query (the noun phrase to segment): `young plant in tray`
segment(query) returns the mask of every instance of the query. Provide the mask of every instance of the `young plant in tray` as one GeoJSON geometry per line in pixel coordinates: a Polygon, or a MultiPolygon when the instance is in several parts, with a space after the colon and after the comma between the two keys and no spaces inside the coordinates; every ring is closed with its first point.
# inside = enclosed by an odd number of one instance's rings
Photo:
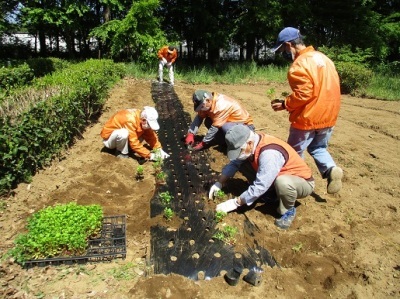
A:
{"type": "Polygon", "coordinates": [[[15,247],[9,251],[9,255],[15,258],[18,263],[24,264],[25,261],[39,259],[50,258],[60,256],[78,256],[86,253],[88,238],[96,236],[102,228],[103,214],[102,208],[98,205],[93,205],[83,206],[72,203],[61,205],[56,205],[52,207],[48,207],[33,214],[29,219],[26,227],[28,232],[25,234],[20,234],[15,241],[15,247]]]}

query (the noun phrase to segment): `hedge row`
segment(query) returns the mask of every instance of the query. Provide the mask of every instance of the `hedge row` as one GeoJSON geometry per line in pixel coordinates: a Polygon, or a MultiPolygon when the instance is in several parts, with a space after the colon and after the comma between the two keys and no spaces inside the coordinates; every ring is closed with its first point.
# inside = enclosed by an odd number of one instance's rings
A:
{"type": "Polygon", "coordinates": [[[31,82],[34,78],[38,78],[51,73],[67,68],[70,64],[70,62],[61,59],[55,58],[30,58],[32,59],[13,61],[2,61],[0,69],[0,89],[7,90],[18,86],[22,86],[27,84],[31,82]]]}
{"type": "Polygon", "coordinates": [[[43,96],[40,100],[32,104],[15,118],[4,114],[0,119],[0,156],[3,157],[0,163],[0,196],[10,192],[18,183],[30,181],[33,174],[45,166],[55,157],[72,144],[74,137],[79,136],[85,128],[100,112],[110,88],[125,75],[125,68],[123,64],[116,64],[109,60],[89,60],[85,62],[73,65],[61,71],[44,77],[34,84],[37,89],[54,89],[58,91],[49,96],[43,96]]]}

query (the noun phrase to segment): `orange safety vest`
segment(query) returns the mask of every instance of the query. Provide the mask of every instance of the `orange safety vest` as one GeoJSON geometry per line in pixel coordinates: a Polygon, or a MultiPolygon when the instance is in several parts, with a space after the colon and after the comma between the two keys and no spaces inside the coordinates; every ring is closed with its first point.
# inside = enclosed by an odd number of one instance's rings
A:
{"type": "Polygon", "coordinates": [[[309,166],[305,162],[291,146],[282,140],[276,137],[262,133],[259,133],[260,137],[261,137],[254,154],[254,159],[251,163],[253,168],[257,171],[259,164],[259,157],[262,151],[267,149],[271,149],[278,150],[283,156],[285,160],[285,163],[283,167],[280,171],[278,175],[294,175],[305,179],[306,180],[313,180],[311,168],[310,170],[309,166]]]}
{"type": "Polygon", "coordinates": [[[214,127],[221,128],[226,122],[242,123],[246,125],[253,125],[253,120],[247,110],[242,107],[240,103],[233,99],[225,95],[213,92],[213,97],[211,107],[208,111],[199,111],[198,113],[200,117],[204,118],[208,117],[212,119],[212,124],[214,127]]]}

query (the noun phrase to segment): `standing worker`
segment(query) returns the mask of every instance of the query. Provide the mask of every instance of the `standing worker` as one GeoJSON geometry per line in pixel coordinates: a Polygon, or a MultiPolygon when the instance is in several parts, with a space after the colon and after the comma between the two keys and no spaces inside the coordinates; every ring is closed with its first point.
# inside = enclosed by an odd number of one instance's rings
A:
{"type": "Polygon", "coordinates": [[[225,144],[225,133],[233,126],[240,124],[247,125],[251,130],[255,130],[251,116],[237,101],[225,95],[198,89],[193,95],[192,100],[194,105],[194,109],[197,113],[188,130],[185,140],[185,144],[192,147],[194,144],[194,137],[204,120],[204,123],[208,130],[202,141],[193,147],[193,150],[201,150],[209,146],[212,141],[218,144],[225,144]]]}
{"type": "Polygon", "coordinates": [[[164,66],[166,66],[168,70],[169,74],[170,85],[174,86],[174,68],[173,64],[174,64],[178,56],[178,53],[176,48],[172,46],[163,46],[158,52],[159,63],[158,70],[158,79],[161,84],[163,81],[163,72],[164,66]]]}
{"type": "Polygon", "coordinates": [[[158,114],[154,107],[145,106],[143,110],[137,109],[129,109],[121,110],[116,113],[106,122],[100,134],[103,139],[104,146],[110,149],[116,149],[118,158],[129,158],[129,148],[141,157],[151,161],[155,161],[160,158],[163,159],[170,157],[167,153],[163,151],[157,135],[155,131],[159,129],[158,118],[158,114]],[[152,152],[142,144],[142,140],[146,141],[150,147],[155,152],[152,152]]]}
{"type": "Polygon", "coordinates": [[[300,198],[304,198],[312,193],[315,185],[311,170],[305,162],[295,151],[290,145],[276,137],[262,133],[256,133],[250,130],[247,126],[241,125],[237,125],[228,131],[225,136],[227,145],[227,155],[230,161],[223,169],[221,175],[218,180],[210,189],[208,198],[212,199],[215,195],[223,186],[229,178],[233,177],[238,170],[243,166],[242,163],[249,163],[251,171],[256,173],[255,178],[251,185],[238,197],[230,199],[222,203],[218,204],[216,210],[227,213],[235,210],[242,205],[251,205],[258,199],[268,192],[271,186],[275,189],[277,197],[279,201],[278,212],[283,216],[275,221],[275,225],[282,229],[286,229],[290,227],[296,215],[295,201],[300,198]]]}
{"type": "Polygon", "coordinates": [[[317,51],[311,46],[306,47],[299,30],[291,27],[286,27],[279,33],[277,41],[273,51],[282,53],[283,57],[292,62],[287,74],[288,82],[293,92],[283,100],[277,99],[271,102],[271,106],[274,111],[288,110],[291,124],[288,142],[298,153],[302,158],[306,149],[313,158],[323,178],[327,180],[327,193],[334,194],[341,190],[343,173],[342,169],[337,166],[327,149],[335,125],[337,120],[340,107],[340,99],[341,95],[339,77],[334,64],[326,55],[317,51]]]}

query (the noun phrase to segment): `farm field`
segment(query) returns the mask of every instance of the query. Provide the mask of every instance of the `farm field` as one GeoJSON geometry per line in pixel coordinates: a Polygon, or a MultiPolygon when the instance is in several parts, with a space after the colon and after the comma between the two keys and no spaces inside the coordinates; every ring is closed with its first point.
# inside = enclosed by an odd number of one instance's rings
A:
{"type": "MultiPolygon", "coordinates": [[[[285,232],[274,226],[274,207],[258,202],[254,208],[241,213],[231,212],[224,221],[234,223],[239,229],[238,243],[241,242],[242,223],[247,216],[259,229],[257,236],[259,243],[273,255],[280,267],[263,267],[262,283],[255,287],[241,280],[237,286],[229,286],[221,276],[206,280],[192,280],[176,274],[166,275],[152,273],[148,260],[150,255],[150,228],[158,223],[167,224],[161,217],[150,217],[150,200],[156,192],[152,164],[144,163],[144,181],[136,182],[135,174],[138,163],[135,159],[119,159],[104,151],[100,136],[102,126],[114,112],[121,109],[154,106],[151,93],[151,81],[126,79],[113,89],[98,122],[89,127],[69,150],[62,159],[36,174],[30,184],[20,184],[12,197],[6,199],[7,207],[0,214],[0,226],[3,236],[0,249],[2,255],[11,247],[16,236],[23,231],[28,216],[43,208],[57,203],[100,204],[104,209],[105,215],[127,215],[127,256],[125,260],[117,259],[109,262],[80,265],[23,269],[9,259],[0,263],[0,298],[175,298],[179,299],[194,298],[204,299],[241,298],[400,298],[400,228],[398,221],[400,210],[400,132],[400,102],[390,102],[342,96],[342,104],[338,122],[330,143],[330,151],[337,163],[344,171],[343,190],[338,194],[333,196],[326,193],[326,182],[322,180],[310,156],[306,155],[306,160],[313,170],[316,183],[315,194],[299,201],[296,218],[291,228],[285,232]]],[[[257,129],[286,140],[289,128],[287,112],[273,112],[265,92],[273,87],[278,95],[291,89],[285,84],[218,85],[192,85],[177,81],[174,89],[186,112],[193,116],[192,94],[197,88],[223,93],[239,100],[252,115],[257,129]]],[[[210,147],[207,152],[213,157],[210,167],[218,173],[228,160],[220,151],[210,147]]]]}

